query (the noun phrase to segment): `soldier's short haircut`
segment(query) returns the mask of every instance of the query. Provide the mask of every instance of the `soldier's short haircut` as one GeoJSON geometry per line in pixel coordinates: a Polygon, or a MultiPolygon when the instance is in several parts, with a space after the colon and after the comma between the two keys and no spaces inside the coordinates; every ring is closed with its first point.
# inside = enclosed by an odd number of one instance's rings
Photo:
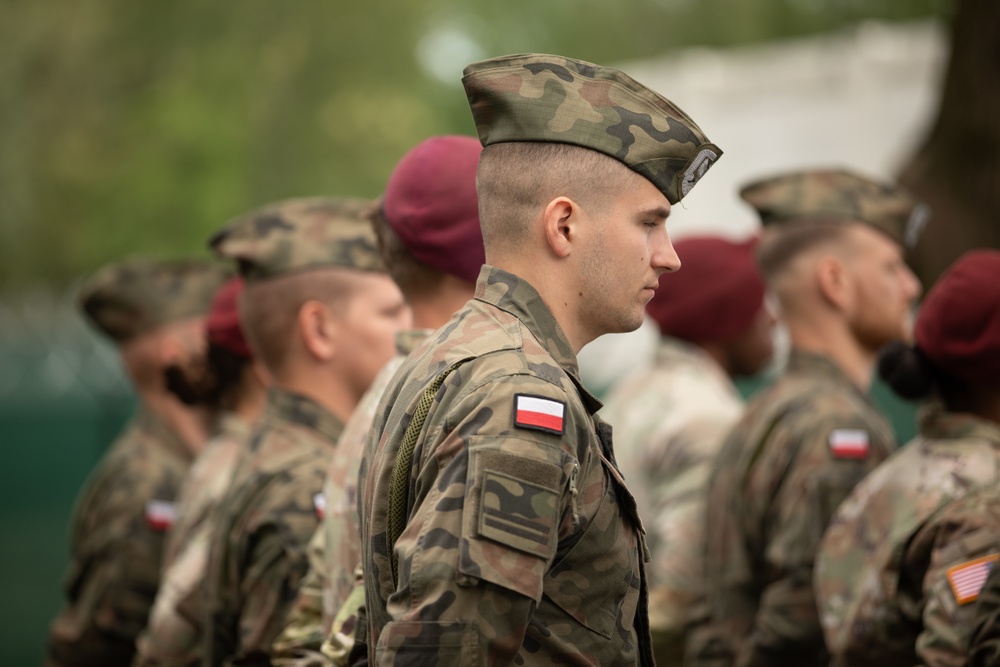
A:
{"type": "Polygon", "coordinates": [[[282,369],[296,329],[299,311],[307,302],[316,301],[323,303],[335,312],[342,312],[347,302],[357,289],[358,283],[351,270],[339,268],[325,268],[283,275],[265,280],[249,282],[240,298],[240,313],[244,332],[254,352],[271,372],[282,369]]]}
{"type": "Polygon", "coordinates": [[[757,251],[757,260],[764,278],[772,287],[785,268],[789,266],[794,259],[803,253],[823,244],[840,241],[846,237],[851,225],[840,219],[816,218],[817,219],[799,220],[792,224],[775,225],[767,228],[760,241],[757,251]]]}
{"type": "Polygon", "coordinates": [[[370,216],[380,254],[390,276],[408,301],[428,296],[438,290],[446,274],[417,259],[409,250],[389,224],[385,217],[384,210],[380,204],[373,207],[370,216]]]}
{"type": "Polygon", "coordinates": [[[482,152],[477,173],[477,190],[479,201],[479,213],[485,247],[489,250],[516,248],[526,232],[530,220],[552,199],[559,196],[567,196],[581,204],[599,210],[611,203],[627,178],[639,177],[617,160],[599,152],[569,144],[544,142],[506,142],[487,146],[482,152]]]}

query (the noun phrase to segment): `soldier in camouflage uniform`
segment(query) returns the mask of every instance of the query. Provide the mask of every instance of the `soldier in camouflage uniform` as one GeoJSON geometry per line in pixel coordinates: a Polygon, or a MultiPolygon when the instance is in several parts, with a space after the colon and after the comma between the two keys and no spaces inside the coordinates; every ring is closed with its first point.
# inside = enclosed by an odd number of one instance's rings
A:
{"type": "Polygon", "coordinates": [[[610,427],[595,415],[601,405],[580,383],[575,353],[599,334],[636,329],[661,274],[680,265],[664,228],[670,205],[679,202],[721,153],[675,105],[616,70],[556,56],[530,54],[504,57],[468,65],[463,81],[484,149],[476,178],[487,263],[479,277],[474,298],[406,360],[383,396],[364,455],[359,493],[370,663],[380,665],[651,664],[644,569],[649,556],[634,503],[614,463],[610,427]]]}
{"type": "Polygon", "coordinates": [[[710,482],[706,514],[705,597],[687,646],[691,665],[792,666],[826,665],[827,660],[811,585],[814,559],[822,532],[839,504],[857,483],[896,448],[890,428],[867,395],[878,352],[884,344],[907,337],[910,308],[920,286],[902,260],[904,238],[921,224],[920,208],[904,191],[848,172],[823,170],[788,174],[750,184],[741,196],[757,209],[766,228],[757,254],[765,279],[778,298],[792,347],[787,367],[775,384],[755,397],[722,446],[710,482]]]}
{"type": "Polygon", "coordinates": [[[93,323],[118,345],[125,368],[139,396],[139,411],[99,463],[79,497],[73,517],[71,566],[66,582],[66,606],[52,625],[46,666],[112,667],[131,664],[137,635],[145,625],[159,584],[165,533],[174,518],[174,499],[188,466],[206,438],[207,416],[182,404],[163,387],[164,362],[186,363],[198,355],[204,342],[201,327],[213,293],[226,278],[223,269],[206,263],[133,260],[103,268],[81,288],[80,307],[93,323]]]}
{"type": "MultiPolygon", "coordinates": [[[[211,244],[217,254],[236,261],[247,284],[241,303],[242,323],[254,350],[269,370],[274,380],[263,415],[251,434],[248,450],[239,463],[217,513],[218,528],[211,545],[204,603],[206,621],[203,665],[267,664],[272,642],[279,633],[306,568],[306,547],[319,522],[325,503],[321,493],[325,474],[346,420],[377,373],[393,353],[395,332],[409,323],[409,314],[397,286],[385,275],[365,213],[370,203],[350,199],[294,199],[266,207],[236,220],[213,237],[211,244]]],[[[190,617],[199,605],[181,604],[190,617]]]]}
{"type": "MultiPolygon", "coordinates": [[[[988,577],[982,589],[979,593],[974,612],[973,622],[970,628],[970,639],[968,649],[968,667],[993,667],[1000,663],[1000,567],[995,566],[997,562],[992,560],[988,577]]],[[[968,495],[960,502],[964,504],[979,503],[979,515],[988,514],[993,517],[993,526],[1000,525],[1000,488],[985,486],[968,495]]]]}
{"type": "Polygon", "coordinates": [[[310,567],[289,617],[288,624],[273,646],[272,663],[276,665],[322,665],[345,660],[352,645],[359,604],[337,616],[356,587],[355,601],[363,604],[363,588],[356,581],[361,562],[357,508],[357,479],[362,447],[375,416],[375,409],[390,379],[405,358],[432,330],[440,326],[472,297],[484,255],[475,187],[475,172],[482,146],[476,139],[460,136],[431,137],[408,152],[392,171],[381,206],[373,211],[372,220],[383,262],[412,309],[414,329],[397,335],[397,356],[384,367],[348,421],[331,464],[324,487],[326,514],[310,545],[310,567]]]}
{"type": "Polygon", "coordinates": [[[976,598],[990,567],[1000,554],[1000,524],[995,513],[976,513],[980,500],[965,506],[956,503],[979,486],[994,494],[1000,487],[1000,286],[1000,252],[985,250],[966,253],[945,273],[923,302],[915,324],[915,347],[899,343],[883,351],[879,366],[882,376],[902,397],[913,400],[935,397],[920,417],[920,435],[859,484],[839,509],[823,539],[817,559],[815,584],[820,616],[833,666],[964,666],[976,598]]]}
{"type": "Polygon", "coordinates": [[[245,449],[251,427],[265,405],[267,373],[254,359],[239,322],[238,299],[243,289],[243,280],[237,277],[223,286],[213,301],[206,325],[207,350],[205,362],[197,374],[177,372],[168,374],[168,385],[186,402],[197,405],[208,405],[219,412],[215,433],[188,472],[177,499],[177,518],[167,536],[162,582],[146,628],[138,639],[134,666],[176,666],[197,664],[201,648],[200,623],[192,624],[178,609],[179,602],[200,587],[205,578],[210,540],[216,529],[211,517],[228,486],[237,460],[245,449]]]}
{"type": "Polygon", "coordinates": [[[754,242],[735,243],[715,236],[680,240],[675,247],[684,264],[682,270],[664,278],[647,308],[662,334],[653,366],[617,387],[607,399],[601,416],[614,425],[616,457],[646,526],[648,543],[653,559],[650,571],[650,621],[657,664],[681,665],[690,606],[697,600],[704,546],[704,505],[711,465],[726,434],[743,412],[743,402],[731,378],[757,374],[771,357],[774,319],[765,302],[765,285],[754,260],[754,242]]]}

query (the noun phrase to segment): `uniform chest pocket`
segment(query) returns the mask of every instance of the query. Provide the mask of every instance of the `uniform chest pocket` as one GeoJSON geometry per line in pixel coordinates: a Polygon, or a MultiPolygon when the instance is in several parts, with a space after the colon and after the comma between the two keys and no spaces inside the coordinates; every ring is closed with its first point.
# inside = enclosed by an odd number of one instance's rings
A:
{"type": "MultiPolygon", "coordinates": [[[[617,632],[631,634],[639,598],[640,584],[639,553],[636,533],[624,519],[614,488],[605,475],[599,503],[590,512],[584,501],[580,510],[583,515],[592,513],[592,517],[580,537],[566,553],[557,555],[555,562],[546,574],[543,584],[544,597],[560,610],[591,630],[609,639],[617,632]]],[[[551,626],[559,622],[558,618],[547,619],[551,626]]],[[[545,599],[538,611],[544,616],[545,599]]],[[[599,469],[595,473],[603,475],[603,471],[599,469]]],[[[580,493],[587,492],[584,485],[580,493]]]]}

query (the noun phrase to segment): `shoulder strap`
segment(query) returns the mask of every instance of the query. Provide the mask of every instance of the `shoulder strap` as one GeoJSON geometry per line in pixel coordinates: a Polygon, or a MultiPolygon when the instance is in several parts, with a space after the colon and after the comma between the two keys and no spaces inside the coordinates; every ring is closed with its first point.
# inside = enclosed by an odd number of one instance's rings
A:
{"type": "Polygon", "coordinates": [[[389,494],[386,534],[392,569],[393,580],[398,582],[398,561],[394,547],[406,523],[408,504],[408,495],[413,452],[432,404],[445,379],[456,369],[470,359],[463,359],[450,366],[426,387],[420,397],[413,415],[404,433],[402,442],[392,466],[389,494]]]}

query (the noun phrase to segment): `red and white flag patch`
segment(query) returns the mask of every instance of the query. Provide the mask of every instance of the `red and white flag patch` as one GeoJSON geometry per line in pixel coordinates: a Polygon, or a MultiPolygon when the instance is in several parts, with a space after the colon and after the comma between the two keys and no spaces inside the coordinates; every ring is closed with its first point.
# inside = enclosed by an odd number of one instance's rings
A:
{"type": "Polygon", "coordinates": [[[146,502],[145,511],[145,516],[148,526],[154,530],[159,531],[165,531],[170,528],[175,521],[177,513],[175,504],[170,501],[153,499],[146,502]]]}
{"type": "Polygon", "coordinates": [[[325,495],[323,492],[314,494],[313,498],[313,502],[317,517],[321,520],[325,517],[326,507],[326,500],[325,495]]]}
{"type": "Polygon", "coordinates": [[[565,402],[541,397],[523,394],[515,394],[514,424],[519,427],[528,428],[563,435],[564,429],[565,402]]]}
{"type": "Polygon", "coordinates": [[[994,563],[1000,558],[1000,554],[992,554],[985,557],[966,562],[952,567],[947,570],[947,578],[953,593],[958,604],[963,605],[976,600],[986,582],[994,563]]]}
{"type": "Polygon", "coordinates": [[[828,441],[831,453],[835,458],[862,459],[867,458],[869,450],[869,439],[868,432],[862,429],[835,429],[829,433],[828,441]]]}

